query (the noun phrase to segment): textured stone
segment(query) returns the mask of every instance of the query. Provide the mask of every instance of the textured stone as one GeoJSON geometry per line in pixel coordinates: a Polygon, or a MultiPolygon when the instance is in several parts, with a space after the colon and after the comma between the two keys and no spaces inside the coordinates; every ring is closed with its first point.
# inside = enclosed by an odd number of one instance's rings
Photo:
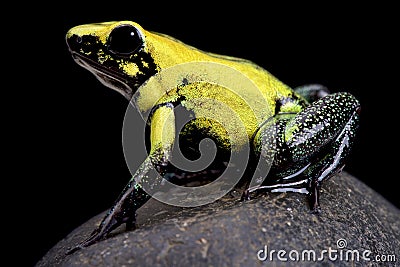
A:
{"type": "MultiPolygon", "coordinates": [[[[138,211],[138,229],[127,232],[121,226],[111,237],[71,255],[65,255],[67,249],[85,238],[98,224],[104,215],[100,214],[76,229],[52,248],[36,265],[40,266],[259,266],[271,263],[269,258],[264,261],[258,260],[257,253],[266,246],[270,250],[283,250],[290,266],[302,265],[319,266],[373,266],[379,264],[375,261],[367,261],[361,258],[363,252],[367,250],[371,251],[368,257],[373,260],[376,255],[395,255],[397,262],[386,262],[387,266],[400,265],[400,210],[359,180],[345,172],[342,173],[324,183],[321,195],[322,213],[317,215],[310,213],[305,195],[294,193],[263,193],[248,201],[239,202],[240,192],[233,193],[211,204],[194,208],[181,208],[169,206],[152,199],[138,211]],[[321,251],[330,249],[338,251],[330,256],[336,255],[337,260],[330,260],[328,253],[323,254],[324,261],[301,260],[303,250],[314,250],[317,258],[321,256],[321,251]],[[350,250],[360,255],[359,261],[346,261],[346,256],[350,250]],[[348,245],[344,248],[338,248],[337,240],[345,240],[348,245]],[[300,262],[291,261],[289,256],[295,257],[299,252],[300,262]]],[[[273,255],[272,265],[282,266],[283,262],[278,259],[276,251],[273,255]]]]}

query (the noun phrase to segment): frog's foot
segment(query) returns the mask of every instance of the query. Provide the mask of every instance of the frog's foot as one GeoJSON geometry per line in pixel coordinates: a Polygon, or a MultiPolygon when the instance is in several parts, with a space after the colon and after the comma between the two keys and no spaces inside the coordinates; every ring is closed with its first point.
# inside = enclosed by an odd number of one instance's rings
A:
{"type": "MultiPolygon", "coordinates": [[[[256,194],[263,192],[270,192],[274,193],[279,192],[293,192],[305,194],[309,194],[309,190],[308,192],[307,187],[309,180],[309,179],[303,176],[299,175],[299,176],[289,182],[284,181],[273,183],[273,184],[257,186],[251,187],[245,190],[242,195],[241,199],[242,201],[249,200],[250,200],[253,193],[256,194]]],[[[318,187],[317,190],[319,189],[318,187]]]]}
{"type": "MultiPolygon", "coordinates": [[[[279,179],[279,181],[273,184],[257,186],[252,187],[247,189],[243,192],[241,200],[243,201],[252,199],[251,198],[252,193],[270,192],[274,193],[281,192],[294,192],[298,193],[307,194],[308,198],[308,202],[310,209],[311,213],[316,214],[321,214],[320,200],[319,202],[322,180],[317,179],[320,177],[312,178],[306,178],[310,175],[310,171],[314,170],[315,165],[309,164],[295,174],[279,179]]],[[[344,165],[340,167],[330,165],[330,167],[334,168],[336,172],[332,172],[328,178],[339,172],[343,169],[344,165]]]]}
{"type": "MultiPolygon", "coordinates": [[[[110,219],[112,220],[108,223],[103,224],[103,223],[96,229],[92,232],[88,238],[78,244],[74,247],[70,249],[66,252],[67,255],[71,254],[78,250],[82,249],[91,245],[105,238],[107,235],[109,233],[114,229],[120,225],[122,224],[118,222],[114,219],[110,219]]],[[[109,221],[109,216],[108,216],[102,221],[109,221]]]]}
{"type": "MultiPolygon", "coordinates": [[[[105,238],[109,233],[122,224],[126,221],[127,221],[128,217],[127,218],[122,220],[117,218],[121,216],[113,210],[110,210],[110,211],[105,218],[104,218],[99,227],[92,232],[89,237],[78,244],[74,247],[70,249],[65,253],[68,255],[73,253],[76,251],[89,246],[105,238]]],[[[131,225],[135,221],[128,223],[131,225]]]]}
{"type": "Polygon", "coordinates": [[[136,218],[136,210],[146,202],[150,197],[140,186],[134,186],[132,180],[126,187],[111,209],[103,219],[98,228],[93,231],[88,238],[78,244],[74,247],[70,249],[66,252],[67,255],[75,252],[76,251],[89,246],[107,237],[109,233],[121,225],[125,223],[127,230],[131,230],[135,228],[136,218]]]}

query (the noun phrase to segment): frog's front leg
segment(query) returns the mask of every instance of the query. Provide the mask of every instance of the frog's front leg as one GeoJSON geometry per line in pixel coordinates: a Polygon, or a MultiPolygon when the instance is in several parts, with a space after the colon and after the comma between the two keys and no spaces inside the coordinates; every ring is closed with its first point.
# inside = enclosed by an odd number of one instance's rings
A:
{"type": "Polygon", "coordinates": [[[247,193],[261,189],[277,192],[293,191],[297,192],[308,193],[310,207],[313,212],[319,212],[320,208],[319,201],[319,190],[322,182],[330,177],[343,168],[345,159],[349,154],[359,122],[360,103],[350,93],[336,93],[324,97],[316,101],[297,114],[278,114],[261,128],[255,137],[255,147],[260,153],[260,160],[271,160],[272,156],[274,161],[270,174],[261,186],[248,189],[247,193]],[[274,149],[271,151],[271,142],[267,142],[271,136],[275,138],[274,149]]]}
{"type": "Polygon", "coordinates": [[[157,178],[156,170],[162,176],[165,172],[171,152],[175,136],[175,118],[172,104],[164,104],[157,107],[152,114],[151,118],[150,135],[151,147],[149,155],[141,165],[133,176],[117,199],[112,207],[103,219],[98,228],[93,231],[89,237],[67,252],[68,255],[77,250],[91,245],[104,238],[113,230],[125,222],[127,230],[135,227],[136,219],[136,211],[152,197],[143,188],[152,188],[160,185],[161,179],[157,178]]]}

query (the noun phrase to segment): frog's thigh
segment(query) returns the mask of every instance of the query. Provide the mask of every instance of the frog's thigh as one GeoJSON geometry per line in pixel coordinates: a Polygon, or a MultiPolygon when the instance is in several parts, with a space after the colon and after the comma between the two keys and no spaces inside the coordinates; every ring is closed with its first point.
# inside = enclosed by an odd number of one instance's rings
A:
{"type": "Polygon", "coordinates": [[[318,206],[319,189],[321,181],[330,177],[343,167],[345,159],[349,153],[354,139],[356,129],[359,124],[359,102],[351,95],[347,93],[337,93],[322,98],[313,103],[298,114],[276,114],[274,123],[266,123],[260,130],[255,143],[259,145],[259,150],[264,158],[273,156],[275,161],[274,166],[278,174],[282,174],[280,188],[292,187],[292,182],[307,179],[307,189],[310,194],[310,205],[314,211],[318,206]],[[267,139],[266,134],[275,138],[275,147],[274,154],[268,153],[271,149],[271,142],[265,142],[267,139]]]}
{"type": "MultiPolygon", "coordinates": [[[[316,157],[322,161],[321,153],[326,155],[330,147],[334,147],[336,142],[339,140],[345,141],[345,147],[341,148],[341,154],[352,144],[355,130],[359,123],[359,118],[358,114],[360,105],[358,101],[349,93],[337,93],[329,95],[314,102],[302,111],[296,114],[278,114],[264,123],[255,136],[254,142],[256,150],[263,156],[294,163],[316,161],[316,157]]],[[[283,166],[288,166],[288,164],[279,164],[283,166]]]]}
{"type": "Polygon", "coordinates": [[[317,154],[325,154],[325,148],[333,146],[337,140],[342,139],[347,135],[346,142],[348,148],[353,140],[354,132],[358,125],[358,115],[360,104],[350,93],[336,93],[324,97],[313,103],[298,114],[286,124],[282,138],[291,155],[291,159],[296,162],[303,160],[312,159],[317,154]]]}

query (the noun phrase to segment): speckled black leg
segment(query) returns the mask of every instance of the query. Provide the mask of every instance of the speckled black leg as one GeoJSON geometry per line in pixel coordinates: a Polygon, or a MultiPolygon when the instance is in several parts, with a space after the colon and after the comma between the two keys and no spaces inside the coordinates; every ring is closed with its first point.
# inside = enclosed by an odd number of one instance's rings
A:
{"type": "Polygon", "coordinates": [[[339,135],[331,144],[328,149],[319,155],[314,163],[304,171],[304,175],[311,177],[309,183],[308,189],[310,198],[310,207],[315,212],[319,212],[320,208],[319,201],[319,188],[321,187],[321,183],[343,169],[345,161],[349,154],[354,140],[356,129],[358,128],[359,120],[359,108],[357,108],[339,135]]]}
{"type": "Polygon", "coordinates": [[[136,211],[152,197],[143,189],[159,188],[161,184],[168,165],[174,140],[175,132],[174,106],[168,103],[166,104],[157,106],[151,116],[152,122],[150,128],[152,135],[150,135],[151,147],[150,153],[135,173],[97,229],[93,231],[91,235],[85,240],[67,252],[69,254],[84,247],[91,245],[104,238],[113,230],[119,226],[125,223],[128,229],[135,228],[136,218],[136,211]]]}
{"type": "Polygon", "coordinates": [[[92,232],[89,237],[67,252],[68,255],[80,249],[91,245],[106,237],[109,233],[122,224],[125,223],[127,224],[127,228],[134,228],[135,223],[136,219],[135,213],[137,209],[145,203],[150,197],[143,189],[138,186],[134,185],[132,180],[125,188],[123,193],[119,197],[113,206],[109,211],[100,224],[99,227],[92,232]]]}
{"type": "MultiPolygon", "coordinates": [[[[319,191],[322,181],[327,179],[343,168],[344,162],[350,151],[359,121],[360,104],[353,96],[347,93],[335,93],[322,98],[314,102],[298,114],[278,114],[273,122],[265,125],[257,138],[261,139],[271,135],[276,136],[274,160],[274,164],[271,171],[272,177],[268,177],[261,186],[249,189],[253,191],[262,189],[274,192],[283,192],[290,191],[308,193],[310,202],[310,207],[313,212],[319,212],[320,208],[319,201],[319,191]]],[[[261,154],[265,159],[272,156],[266,152],[272,149],[260,147],[261,154]]],[[[264,141],[260,141],[256,144],[269,144],[264,141]]]]}
{"type": "Polygon", "coordinates": [[[152,197],[144,191],[142,185],[148,181],[152,181],[152,186],[158,186],[161,181],[158,179],[147,179],[148,176],[156,177],[154,166],[161,175],[163,171],[162,168],[168,164],[158,162],[152,163],[152,159],[149,157],[144,162],[126,186],[107,214],[103,219],[98,228],[93,231],[89,237],[67,252],[68,255],[80,249],[91,245],[106,237],[108,234],[119,226],[125,223],[127,230],[135,228],[136,220],[136,211],[152,197]]]}
{"type": "Polygon", "coordinates": [[[322,181],[327,179],[343,168],[345,160],[349,153],[352,146],[356,130],[359,124],[359,120],[360,104],[353,96],[347,93],[336,93],[325,97],[315,102],[301,112],[291,121],[286,125],[285,134],[286,143],[291,153],[292,162],[309,161],[311,164],[299,175],[308,177],[309,181],[307,188],[310,198],[310,206],[313,212],[319,212],[320,208],[319,201],[319,191],[322,181]]]}

